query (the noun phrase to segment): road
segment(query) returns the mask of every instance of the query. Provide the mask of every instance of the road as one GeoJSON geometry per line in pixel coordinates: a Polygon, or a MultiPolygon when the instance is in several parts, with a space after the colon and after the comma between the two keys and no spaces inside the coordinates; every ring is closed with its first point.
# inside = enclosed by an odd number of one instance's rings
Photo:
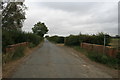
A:
{"type": "Polygon", "coordinates": [[[110,78],[112,77],[98,68],[91,64],[90,64],[81,58],[78,58],[72,55],[70,55],[74,53],[70,50],[66,50],[56,45],[49,42],[50,41],[45,40],[45,41],[42,47],[37,50],[28,57],[30,58],[27,58],[25,62],[19,67],[13,75],[12,78],[110,78]]]}

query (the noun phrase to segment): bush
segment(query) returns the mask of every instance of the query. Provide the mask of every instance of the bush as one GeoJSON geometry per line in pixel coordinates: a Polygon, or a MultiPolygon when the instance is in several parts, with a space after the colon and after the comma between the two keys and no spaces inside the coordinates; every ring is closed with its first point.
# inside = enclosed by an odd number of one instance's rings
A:
{"type": "Polygon", "coordinates": [[[116,58],[113,58],[101,53],[91,52],[93,51],[87,51],[79,46],[73,46],[74,49],[82,53],[87,56],[87,57],[93,61],[101,63],[113,68],[118,69],[120,69],[120,54],[119,52],[116,58]]]}
{"type": "Polygon", "coordinates": [[[25,47],[21,46],[23,47],[18,47],[16,48],[13,56],[12,57],[13,61],[15,59],[17,59],[24,56],[24,53],[25,47]]]}
{"type": "Polygon", "coordinates": [[[80,43],[85,42],[83,43],[88,43],[95,44],[104,45],[104,34],[106,37],[106,41],[105,39],[106,43],[105,45],[109,45],[111,37],[107,34],[99,33],[95,35],[79,34],[81,35],[71,35],[65,38],[65,45],[74,46],[80,45],[80,43]]]}
{"type": "Polygon", "coordinates": [[[31,43],[29,44],[29,48],[31,48],[35,47],[35,44],[31,43]]]}
{"type": "Polygon", "coordinates": [[[2,51],[4,52],[6,47],[9,45],[15,44],[23,42],[29,42],[35,45],[35,46],[39,44],[43,39],[42,37],[36,35],[36,34],[24,32],[23,31],[19,31],[7,30],[3,29],[2,32],[2,51]]]}
{"type": "Polygon", "coordinates": [[[116,58],[113,58],[101,53],[89,52],[87,52],[87,54],[88,58],[89,58],[94,61],[107,65],[111,67],[114,67],[116,70],[118,68],[120,59],[116,58]]]}
{"type": "Polygon", "coordinates": [[[120,67],[120,52],[118,52],[116,58],[117,58],[117,62],[119,65],[120,67]]]}
{"type": "Polygon", "coordinates": [[[104,35],[105,37],[106,41],[105,39],[106,43],[105,45],[109,45],[111,38],[108,34],[99,33],[95,35],[85,35],[81,34],[79,35],[80,41],[81,42],[89,43],[93,44],[104,45],[104,35]]]}
{"type": "Polygon", "coordinates": [[[27,33],[26,37],[26,41],[29,42],[33,43],[35,46],[39,44],[43,39],[43,38],[32,33],[27,33]]]}
{"type": "Polygon", "coordinates": [[[64,41],[65,45],[71,46],[80,45],[79,36],[71,35],[65,38],[65,43],[64,41]]]}
{"type": "Polygon", "coordinates": [[[25,47],[18,47],[15,49],[16,50],[2,55],[2,63],[6,63],[12,60],[14,60],[22,57],[23,55],[24,57],[24,53],[25,47]]]}
{"type": "Polygon", "coordinates": [[[52,37],[47,37],[48,40],[52,42],[59,43],[64,43],[64,37],[60,36],[50,36],[52,37]]]}

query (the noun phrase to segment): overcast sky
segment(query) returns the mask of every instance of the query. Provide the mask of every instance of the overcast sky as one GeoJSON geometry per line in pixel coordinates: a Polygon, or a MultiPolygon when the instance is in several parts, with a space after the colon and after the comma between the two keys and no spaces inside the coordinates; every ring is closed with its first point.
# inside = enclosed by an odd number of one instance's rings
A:
{"type": "Polygon", "coordinates": [[[40,21],[45,23],[49,30],[48,34],[51,35],[58,35],[67,36],[71,34],[79,34],[81,31],[81,33],[90,34],[95,34],[99,32],[109,33],[110,35],[114,35],[118,34],[118,3],[116,2],[30,2],[29,0],[25,2],[25,3],[28,8],[28,9],[26,12],[26,18],[24,25],[23,30],[32,32],[31,28],[35,25],[34,24],[40,21]]]}

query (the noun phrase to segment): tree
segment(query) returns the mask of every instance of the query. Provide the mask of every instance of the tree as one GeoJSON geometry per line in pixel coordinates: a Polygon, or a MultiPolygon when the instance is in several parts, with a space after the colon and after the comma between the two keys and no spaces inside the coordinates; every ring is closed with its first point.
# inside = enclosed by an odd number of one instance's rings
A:
{"type": "Polygon", "coordinates": [[[25,19],[26,19],[25,16],[25,12],[26,6],[22,3],[24,2],[19,2],[15,1],[17,2],[13,2],[7,1],[9,2],[2,2],[3,7],[2,12],[2,27],[6,29],[15,30],[16,30],[20,29],[24,26],[22,25],[25,19]],[[6,4],[8,5],[3,5],[6,4]]]}
{"type": "Polygon", "coordinates": [[[49,38],[49,35],[46,35],[45,38],[49,38]]]}
{"type": "Polygon", "coordinates": [[[42,37],[44,36],[44,33],[45,35],[48,31],[48,29],[44,23],[38,22],[37,25],[36,23],[32,29],[33,33],[34,33],[42,37]]]}

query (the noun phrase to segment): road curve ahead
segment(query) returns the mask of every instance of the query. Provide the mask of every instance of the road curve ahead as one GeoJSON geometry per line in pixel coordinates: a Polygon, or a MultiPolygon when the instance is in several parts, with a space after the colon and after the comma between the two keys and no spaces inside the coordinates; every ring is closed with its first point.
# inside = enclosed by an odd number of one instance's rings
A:
{"type": "Polygon", "coordinates": [[[67,50],[66,48],[66,50],[49,42],[50,41],[45,40],[45,41],[42,47],[40,48],[29,56],[29,58],[27,58],[25,62],[19,67],[13,75],[12,78],[111,78],[111,76],[106,73],[103,72],[98,68],[93,65],[89,64],[89,63],[84,61],[82,58],[78,58],[72,55],[70,55],[74,53],[70,50],[67,50]]]}

